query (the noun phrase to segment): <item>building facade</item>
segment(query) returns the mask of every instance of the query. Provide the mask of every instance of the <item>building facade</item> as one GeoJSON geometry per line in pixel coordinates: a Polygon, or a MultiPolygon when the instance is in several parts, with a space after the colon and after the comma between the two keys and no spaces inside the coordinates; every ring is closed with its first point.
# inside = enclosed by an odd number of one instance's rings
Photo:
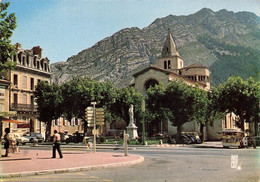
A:
{"type": "Polygon", "coordinates": [[[13,118],[13,119],[24,122],[26,124],[17,124],[13,123],[10,127],[12,132],[20,133],[29,132],[35,132],[45,134],[45,129],[44,124],[37,120],[38,113],[37,112],[37,105],[35,101],[34,94],[38,82],[43,81],[50,83],[51,72],[49,64],[49,58],[42,58],[42,49],[38,46],[33,48],[29,50],[22,49],[21,44],[17,43],[15,46],[15,53],[12,58],[12,61],[16,63],[16,67],[12,70],[6,71],[3,75],[6,80],[10,82],[9,91],[9,100],[8,98],[9,106],[9,111],[17,111],[17,117],[13,118]]]}
{"type": "MultiPolygon", "coordinates": [[[[169,31],[165,41],[161,52],[161,56],[157,58],[156,64],[150,66],[134,74],[134,86],[137,91],[145,95],[147,89],[151,86],[153,86],[156,84],[162,83],[165,85],[175,80],[183,80],[187,84],[193,86],[198,85],[202,89],[208,91],[210,90],[210,72],[208,68],[204,66],[195,63],[184,67],[184,62],[182,58],[178,52],[170,31],[169,31]]],[[[177,128],[171,125],[170,121],[159,121],[149,128],[149,134],[166,133],[177,134],[177,128]]],[[[216,121],[205,128],[204,136],[208,136],[208,139],[218,139],[218,133],[222,131],[222,125],[221,121],[216,121]]],[[[196,121],[184,123],[183,128],[183,132],[195,132],[199,133],[199,126],[196,121]]]]}

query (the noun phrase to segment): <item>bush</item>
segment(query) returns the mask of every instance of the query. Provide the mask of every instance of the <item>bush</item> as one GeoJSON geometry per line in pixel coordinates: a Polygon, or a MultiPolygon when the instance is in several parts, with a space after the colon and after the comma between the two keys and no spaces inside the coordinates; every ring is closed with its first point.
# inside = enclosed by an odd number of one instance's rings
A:
{"type": "Polygon", "coordinates": [[[103,143],[105,142],[105,139],[102,135],[100,138],[100,142],[103,143]]]}
{"type": "Polygon", "coordinates": [[[142,138],[140,137],[139,136],[138,141],[141,145],[142,141],[142,138]]]}

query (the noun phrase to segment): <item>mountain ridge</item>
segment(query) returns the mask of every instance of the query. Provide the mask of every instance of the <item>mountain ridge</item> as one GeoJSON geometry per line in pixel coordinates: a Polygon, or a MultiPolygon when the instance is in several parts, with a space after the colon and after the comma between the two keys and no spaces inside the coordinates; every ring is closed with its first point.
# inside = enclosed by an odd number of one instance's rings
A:
{"type": "MultiPolygon", "coordinates": [[[[259,17],[252,13],[248,12],[241,12],[235,13],[231,11],[223,10],[215,12],[208,8],[204,8],[193,14],[185,16],[181,16],[169,15],[163,18],[157,18],[148,26],[141,29],[137,27],[125,28],[99,41],[91,47],[87,48],[68,58],[66,62],[54,63],[50,65],[53,72],[52,82],[61,83],[69,80],[74,76],[87,76],[97,80],[104,81],[109,80],[119,87],[124,87],[134,82],[132,74],[156,62],[156,57],[160,56],[161,50],[169,28],[171,31],[181,57],[184,59],[184,66],[194,63],[198,63],[211,68],[212,74],[212,84],[216,85],[224,81],[227,77],[225,74],[223,79],[218,77],[216,71],[220,65],[216,63],[222,60],[222,56],[218,55],[223,53],[236,55],[241,49],[249,51],[254,50],[260,52],[260,45],[259,41],[260,33],[259,17]],[[228,45],[233,46],[241,46],[234,52],[229,50],[228,45]],[[205,40],[214,42],[214,45],[205,42],[205,40]]],[[[249,60],[257,67],[259,67],[259,63],[249,60]]],[[[244,74],[237,69],[237,75],[244,74]]],[[[257,60],[260,57],[255,52],[257,60]]],[[[248,75],[243,76],[248,78],[248,75]]]]}

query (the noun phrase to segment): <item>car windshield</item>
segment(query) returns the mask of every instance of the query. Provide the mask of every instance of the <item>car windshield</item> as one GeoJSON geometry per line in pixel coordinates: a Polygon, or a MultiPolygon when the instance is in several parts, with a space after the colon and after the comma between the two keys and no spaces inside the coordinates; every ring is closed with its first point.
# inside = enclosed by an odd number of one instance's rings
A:
{"type": "Polygon", "coordinates": [[[41,137],[43,136],[39,133],[34,134],[37,136],[35,137],[41,137]]]}

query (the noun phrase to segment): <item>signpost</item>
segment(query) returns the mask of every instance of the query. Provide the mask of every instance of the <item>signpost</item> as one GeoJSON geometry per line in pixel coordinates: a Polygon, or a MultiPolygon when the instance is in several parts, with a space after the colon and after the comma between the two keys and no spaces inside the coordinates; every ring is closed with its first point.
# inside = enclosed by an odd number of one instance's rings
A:
{"type": "Polygon", "coordinates": [[[88,124],[86,125],[89,127],[93,127],[94,129],[93,128],[94,142],[94,153],[96,153],[96,125],[102,126],[103,124],[104,126],[104,109],[102,108],[97,108],[94,106],[98,103],[94,102],[91,102],[91,105],[93,105],[93,107],[87,107],[85,110],[85,116],[88,124]]]}

